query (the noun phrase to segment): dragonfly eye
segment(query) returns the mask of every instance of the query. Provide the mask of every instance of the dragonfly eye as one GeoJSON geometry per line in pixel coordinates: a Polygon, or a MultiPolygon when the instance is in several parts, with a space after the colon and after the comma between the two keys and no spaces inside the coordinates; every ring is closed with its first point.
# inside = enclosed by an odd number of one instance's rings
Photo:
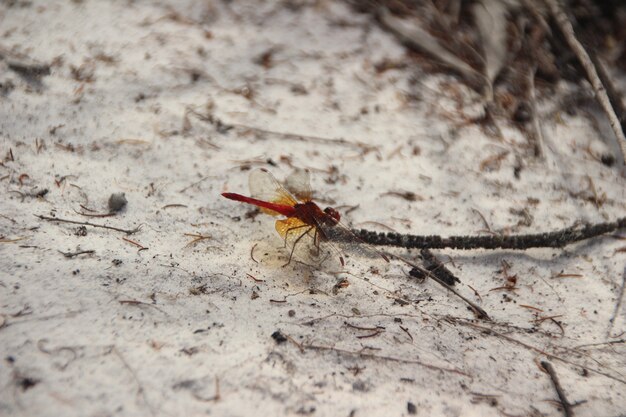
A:
{"type": "Polygon", "coordinates": [[[333,208],[329,207],[327,207],[324,209],[324,213],[325,213],[335,220],[337,222],[341,221],[340,220],[340,215],[338,211],[333,208]]]}

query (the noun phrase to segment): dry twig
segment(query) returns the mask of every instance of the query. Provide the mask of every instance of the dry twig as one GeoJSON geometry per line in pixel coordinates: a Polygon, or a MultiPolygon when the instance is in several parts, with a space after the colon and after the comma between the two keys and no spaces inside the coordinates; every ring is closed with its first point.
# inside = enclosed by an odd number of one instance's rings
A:
{"type": "Polygon", "coordinates": [[[195,116],[200,120],[215,125],[217,130],[226,132],[232,129],[237,129],[242,132],[253,132],[259,135],[268,135],[285,140],[309,142],[325,145],[336,145],[359,149],[364,152],[372,151],[374,147],[358,141],[354,142],[341,138],[328,138],[317,136],[275,131],[261,128],[254,126],[236,123],[226,123],[212,114],[203,114],[191,108],[187,108],[186,112],[195,116]]]}
{"type": "Polygon", "coordinates": [[[126,368],[133,378],[137,386],[137,394],[141,396],[144,403],[150,412],[151,416],[155,416],[155,411],[148,399],[143,385],[139,379],[136,372],[129,364],[125,358],[119,350],[114,346],[112,350],[119,359],[125,368],[126,368]]]}
{"type": "Polygon", "coordinates": [[[424,276],[426,276],[438,283],[442,286],[450,291],[469,305],[474,311],[478,317],[486,320],[491,321],[491,319],[485,310],[480,307],[470,300],[468,299],[431,272],[421,267],[407,258],[397,255],[387,253],[385,254],[389,256],[397,259],[411,266],[424,276]]]}
{"type": "Polygon", "coordinates": [[[402,247],[409,249],[436,249],[449,248],[465,250],[478,249],[504,249],[523,250],[542,247],[560,248],[573,243],[610,233],[622,228],[626,228],[626,216],[613,222],[598,223],[581,227],[574,226],[558,231],[535,234],[517,235],[459,236],[442,237],[437,235],[426,236],[401,234],[388,232],[384,233],[365,230],[352,230],[357,236],[367,243],[373,245],[402,247]]]}
{"type": "Polygon", "coordinates": [[[451,322],[474,328],[481,331],[485,334],[495,336],[514,344],[516,344],[530,350],[538,353],[547,357],[582,369],[588,371],[601,375],[626,385],[626,380],[615,376],[601,370],[584,366],[563,357],[548,352],[542,349],[512,337],[506,334],[496,331],[489,327],[484,326],[459,318],[448,317],[447,320],[451,322]]]}
{"type": "Polygon", "coordinates": [[[567,417],[573,417],[572,404],[569,403],[561,386],[558,378],[556,372],[553,367],[552,364],[546,361],[541,361],[541,365],[549,375],[556,390],[565,415],[567,417]]]}
{"type": "Polygon", "coordinates": [[[444,264],[444,263],[435,256],[430,249],[425,248],[421,249],[420,253],[424,261],[426,268],[427,269],[438,277],[448,285],[455,285],[455,282],[461,282],[459,278],[454,275],[444,264]]]}
{"type": "Polygon", "coordinates": [[[79,250],[81,251],[71,252],[67,252],[57,251],[60,253],[65,257],[68,258],[73,258],[80,255],[87,254],[94,254],[95,252],[95,250],[79,250]]]}
{"type": "Polygon", "coordinates": [[[185,245],[185,248],[192,246],[199,242],[203,240],[209,239],[213,238],[209,235],[205,235],[192,233],[186,233],[183,235],[195,238],[185,245]]]}
{"type": "Polygon", "coordinates": [[[543,133],[537,109],[537,101],[535,83],[535,79],[537,68],[534,66],[529,69],[528,77],[529,85],[529,94],[532,122],[534,134],[533,146],[534,156],[541,158],[544,156],[544,142],[543,133]]]}
{"type": "Polygon", "coordinates": [[[605,88],[599,76],[595,65],[587,52],[576,36],[573,26],[558,0],[543,0],[548,7],[559,29],[584,69],[598,101],[608,118],[611,126],[617,139],[622,155],[624,163],[626,163],[626,137],[622,129],[620,121],[612,105],[605,88]]]}
{"type": "Polygon", "coordinates": [[[355,356],[362,358],[374,359],[407,364],[414,364],[433,370],[457,374],[468,378],[470,375],[456,368],[445,368],[430,364],[417,360],[407,359],[383,355],[377,355],[373,353],[367,352],[367,348],[357,351],[338,348],[331,346],[310,344],[306,345],[302,345],[303,350],[329,351],[344,355],[355,356]]]}
{"type": "MultiPolygon", "coordinates": [[[[450,51],[452,45],[434,36],[425,28],[414,22],[408,22],[395,16],[384,6],[376,7],[375,16],[381,26],[396,36],[407,48],[421,52],[425,52],[436,59],[441,63],[460,74],[467,80],[478,80],[481,85],[489,82],[485,76],[473,68],[456,54],[450,51]]],[[[437,20],[437,12],[433,7],[429,6],[428,2],[424,2],[431,19],[437,20]]],[[[464,44],[464,52],[478,55],[469,45],[464,44]]],[[[450,28],[440,19],[439,23],[441,27],[447,27],[448,31],[450,28]]]]}
{"type": "Polygon", "coordinates": [[[124,229],[111,226],[104,225],[87,222],[78,221],[65,219],[46,216],[40,215],[36,215],[34,216],[39,218],[39,219],[53,222],[68,223],[94,227],[97,228],[102,228],[121,232],[125,233],[129,235],[136,233],[140,230],[140,226],[134,229],[124,229]]]}
{"type": "Polygon", "coordinates": [[[624,296],[625,289],[626,283],[626,268],[625,266],[622,276],[622,281],[619,293],[613,313],[609,321],[609,326],[607,330],[607,338],[609,337],[614,324],[616,318],[621,306],[624,296]]]}

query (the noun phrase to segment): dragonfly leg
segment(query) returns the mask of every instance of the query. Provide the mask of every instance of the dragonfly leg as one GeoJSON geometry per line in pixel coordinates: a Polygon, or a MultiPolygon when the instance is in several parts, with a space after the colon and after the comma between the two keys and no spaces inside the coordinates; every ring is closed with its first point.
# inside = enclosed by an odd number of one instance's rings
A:
{"type": "Polygon", "coordinates": [[[316,249],[316,255],[319,256],[320,252],[320,238],[319,229],[315,228],[313,239],[314,245],[316,249]]]}
{"type": "MultiPolygon", "coordinates": [[[[315,247],[317,252],[317,256],[319,256],[321,252],[320,246],[323,235],[319,228],[315,228],[314,236],[313,239],[315,247]]],[[[340,252],[338,253],[341,266],[343,267],[345,266],[345,262],[344,258],[341,254],[340,252]]],[[[330,253],[321,261],[323,262],[327,259],[330,254],[330,253]]]]}
{"type": "MultiPolygon", "coordinates": [[[[287,246],[287,240],[291,232],[302,228],[306,228],[309,227],[309,228],[313,227],[307,224],[304,224],[304,225],[293,227],[286,230],[284,237],[284,244],[283,248],[286,248],[287,246]]],[[[306,233],[308,233],[309,229],[306,233]]]]}
{"type": "MultiPolygon", "coordinates": [[[[313,226],[305,225],[309,227],[306,231],[299,236],[298,237],[294,242],[290,252],[290,255],[288,261],[284,266],[286,266],[290,264],[295,250],[296,246],[301,239],[311,231],[311,230],[315,228],[313,226]]],[[[298,228],[293,228],[296,229],[298,228]]]]}

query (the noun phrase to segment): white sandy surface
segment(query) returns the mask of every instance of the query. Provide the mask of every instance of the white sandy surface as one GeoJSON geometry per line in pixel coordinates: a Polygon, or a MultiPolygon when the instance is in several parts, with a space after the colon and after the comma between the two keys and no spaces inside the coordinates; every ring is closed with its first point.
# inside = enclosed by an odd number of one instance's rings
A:
{"type": "Polygon", "coordinates": [[[560,112],[556,101],[571,90],[563,84],[540,106],[546,139],[546,160],[529,158],[525,136],[501,119],[502,142],[466,120],[480,113],[482,99],[453,77],[432,76],[412,67],[377,73],[373,65],[385,59],[403,59],[405,52],[392,37],[338,2],[102,1],[18,1],[0,3],[1,47],[53,65],[39,85],[25,80],[0,61],[0,83],[14,87],[0,97],[0,363],[0,415],[13,416],[254,416],[409,416],[409,401],[419,416],[561,416],[554,387],[538,362],[551,360],[570,402],[586,401],[575,408],[576,416],[618,416],[626,411],[626,312],[621,307],[612,323],[626,264],[625,241],[605,236],[559,250],[495,251],[436,251],[462,281],[456,289],[489,312],[493,322],[479,321],[463,302],[433,282],[419,282],[407,277],[408,268],[395,261],[371,271],[366,258],[340,272],[307,267],[297,262],[281,268],[285,256],[269,215],[248,216],[252,208],[219,197],[222,191],[246,193],[249,168],[266,167],[282,180],[294,166],[310,168],[317,199],[343,210],[345,222],[356,227],[420,234],[459,235],[485,232],[528,233],[557,230],[576,223],[612,220],[626,214],[626,183],[616,167],[603,166],[596,157],[615,150],[605,126],[600,134],[585,115],[560,112]],[[77,226],[39,220],[37,214],[131,229],[142,226],[134,235],[89,226],[81,237],[77,226]],[[115,217],[87,218],[77,212],[106,213],[109,194],[124,191],[129,205],[115,217]],[[190,108],[238,127],[225,131],[185,110],[190,108]],[[412,203],[387,192],[410,191],[422,197],[412,203]],[[291,339],[279,344],[270,336],[278,330],[291,339]],[[517,279],[515,290],[502,290],[508,276],[517,279]],[[96,251],[68,259],[59,252],[96,251]],[[334,285],[345,277],[350,286],[333,292],[334,285]],[[256,58],[272,49],[267,66],[256,58]],[[523,166],[518,180],[513,173],[520,160],[523,166]],[[196,243],[190,233],[209,237],[196,243]]]}

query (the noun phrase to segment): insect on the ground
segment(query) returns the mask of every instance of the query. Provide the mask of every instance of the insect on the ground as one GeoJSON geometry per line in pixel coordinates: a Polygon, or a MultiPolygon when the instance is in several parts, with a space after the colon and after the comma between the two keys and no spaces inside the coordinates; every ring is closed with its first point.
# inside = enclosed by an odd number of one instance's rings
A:
{"type": "Polygon", "coordinates": [[[296,247],[308,239],[319,255],[321,246],[327,247],[339,254],[340,265],[345,266],[344,253],[348,252],[369,257],[379,257],[389,262],[387,256],[364,242],[356,236],[345,226],[340,223],[340,213],[330,206],[322,210],[311,198],[310,175],[308,170],[296,170],[286,180],[286,187],[280,184],[270,172],[265,169],[257,169],[250,172],[249,183],[251,197],[244,196],[236,193],[221,193],[225,198],[257,206],[265,213],[276,216],[281,215],[286,217],[276,221],[275,227],[277,231],[291,249],[287,265],[291,262],[296,247]]]}

